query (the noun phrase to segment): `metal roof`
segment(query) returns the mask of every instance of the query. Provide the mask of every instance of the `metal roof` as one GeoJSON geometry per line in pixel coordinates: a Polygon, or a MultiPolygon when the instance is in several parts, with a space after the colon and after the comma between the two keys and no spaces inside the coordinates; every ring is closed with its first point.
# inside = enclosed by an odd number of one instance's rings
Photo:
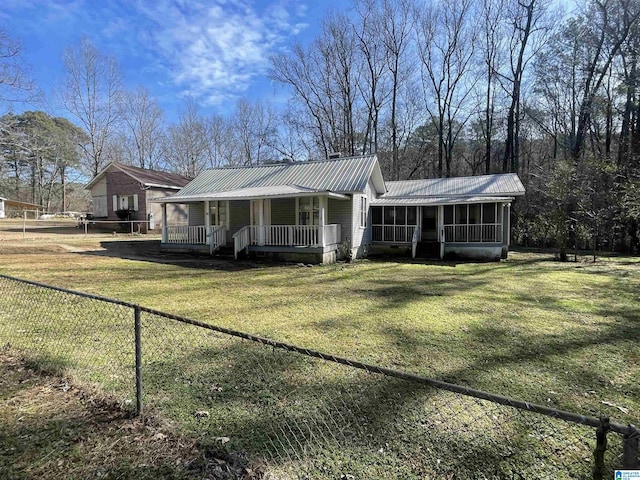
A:
{"type": "Polygon", "coordinates": [[[510,174],[500,174],[447,178],[429,179],[386,182],[388,191],[381,198],[434,197],[469,196],[517,196],[524,195],[525,189],[516,173],[510,174]]]}
{"type": "Polygon", "coordinates": [[[391,206],[414,205],[450,205],[471,203],[510,202],[515,198],[511,196],[460,196],[438,197],[428,197],[424,196],[420,197],[393,197],[387,198],[386,196],[381,198],[371,200],[371,205],[376,206],[391,206]]]}
{"type": "Polygon", "coordinates": [[[106,173],[109,168],[115,168],[128,175],[143,185],[148,187],[152,187],[178,190],[188,184],[192,179],[175,173],[145,169],[128,165],[113,162],[108,165],[91,180],[84,188],[89,189],[106,173]]]}
{"type": "Polygon", "coordinates": [[[364,192],[370,178],[372,178],[376,189],[380,194],[386,190],[376,155],[366,155],[355,157],[342,158],[319,161],[267,165],[252,167],[219,168],[204,171],[184,188],[175,194],[172,198],[200,196],[208,196],[222,192],[243,189],[293,186],[310,189],[317,191],[328,191],[342,193],[364,192]]]}
{"type": "Polygon", "coordinates": [[[158,198],[152,199],[152,202],[161,203],[174,203],[193,202],[217,200],[255,199],[268,198],[292,198],[304,196],[325,195],[333,198],[342,199],[349,199],[345,195],[324,190],[313,189],[292,185],[285,185],[281,186],[245,188],[220,192],[204,194],[184,195],[158,198]]]}

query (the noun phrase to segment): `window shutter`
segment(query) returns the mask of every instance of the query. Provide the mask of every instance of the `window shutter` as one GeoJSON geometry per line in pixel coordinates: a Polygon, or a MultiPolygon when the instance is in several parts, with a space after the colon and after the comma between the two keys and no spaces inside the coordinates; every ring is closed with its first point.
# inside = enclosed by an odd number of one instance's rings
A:
{"type": "Polygon", "coordinates": [[[133,197],[133,209],[134,211],[138,211],[138,194],[134,194],[133,197]]]}
{"type": "Polygon", "coordinates": [[[117,195],[113,195],[113,212],[115,213],[118,209],[118,199],[117,195]]]}

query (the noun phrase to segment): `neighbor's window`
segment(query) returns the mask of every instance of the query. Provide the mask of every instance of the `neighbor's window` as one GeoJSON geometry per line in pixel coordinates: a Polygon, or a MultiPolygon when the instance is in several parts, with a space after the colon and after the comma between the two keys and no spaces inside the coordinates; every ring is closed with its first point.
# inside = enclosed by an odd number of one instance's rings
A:
{"type": "Polygon", "coordinates": [[[121,210],[129,210],[138,211],[138,194],[133,195],[124,195],[114,196],[114,211],[121,210]]]}

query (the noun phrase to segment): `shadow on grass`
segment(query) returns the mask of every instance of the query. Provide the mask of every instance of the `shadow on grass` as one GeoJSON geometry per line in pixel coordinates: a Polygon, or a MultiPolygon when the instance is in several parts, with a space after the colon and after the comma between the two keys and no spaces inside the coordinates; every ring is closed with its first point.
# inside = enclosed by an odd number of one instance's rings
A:
{"type": "MultiPolygon", "coordinates": [[[[193,434],[230,438],[228,448],[246,450],[253,456],[267,458],[275,470],[291,468],[312,478],[340,478],[344,475],[354,475],[358,478],[420,478],[454,474],[460,478],[477,478],[521,471],[529,467],[532,444],[545,451],[564,439],[547,436],[540,447],[533,439],[540,427],[508,408],[430,388],[402,380],[305,357],[234,339],[224,339],[193,349],[185,348],[184,344],[167,347],[163,357],[147,363],[144,370],[146,394],[145,401],[172,418],[193,434]]],[[[557,464],[549,463],[549,472],[561,472],[556,478],[573,478],[576,471],[586,475],[590,468],[588,464],[565,465],[560,457],[557,464]]]]}
{"type": "Polygon", "coordinates": [[[103,250],[76,252],[81,255],[104,257],[109,257],[179,266],[184,268],[210,270],[239,271],[256,268],[258,264],[254,262],[241,261],[195,253],[191,254],[164,252],[160,250],[160,240],[137,240],[135,241],[104,241],[100,243],[103,250]]]}

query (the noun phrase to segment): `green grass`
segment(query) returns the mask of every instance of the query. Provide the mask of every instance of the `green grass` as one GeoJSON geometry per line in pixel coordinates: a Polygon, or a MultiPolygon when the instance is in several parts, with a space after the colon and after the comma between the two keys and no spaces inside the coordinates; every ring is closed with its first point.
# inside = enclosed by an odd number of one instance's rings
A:
{"type": "MultiPolygon", "coordinates": [[[[62,248],[45,243],[12,244],[0,251],[1,273],[108,296],[310,348],[449,381],[524,400],[592,416],[606,415],[621,423],[636,423],[640,415],[640,262],[635,258],[611,257],[588,263],[559,264],[545,254],[513,253],[508,261],[497,263],[431,263],[406,261],[363,261],[355,264],[313,267],[263,264],[224,264],[203,258],[194,263],[181,256],[172,264],[105,257],[96,241],[75,239],[62,248]]],[[[230,438],[229,447],[271,456],[278,469],[301,465],[317,444],[329,444],[305,433],[307,424],[328,436],[337,431],[338,445],[347,441],[351,449],[331,448],[307,468],[316,476],[329,478],[353,472],[364,477],[396,476],[406,478],[448,474],[458,467],[449,451],[476,457],[467,474],[474,477],[482,464],[484,474],[507,475],[510,467],[527,464],[525,453],[541,457],[555,448],[565,453],[566,478],[582,476],[582,470],[569,470],[573,458],[589,466],[589,444],[572,450],[558,432],[566,427],[561,423],[534,427],[537,417],[513,415],[512,411],[417,387],[241,342],[207,334],[192,327],[180,328],[162,319],[144,319],[148,403],[190,434],[230,438]],[[552,427],[551,439],[526,447],[539,432],[552,427]],[[287,445],[285,432],[293,427],[298,444],[287,445]],[[510,445],[519,452],[496,454],[499,445],[510,445]],[[193,417],[195,411],[209,411],[210,417],[193,417]],[[469,439],[461,434],[472,427],[469,439]],[[363,417],[367,426],[357,425],[363,417]]],[[[103,353],[89,337],[107,338],[111,332],[108,313],[96,315],[70,351],[75,357],[92,359],[82,368],[98,370],[89,380],[109,383],[110,355],[127,343],[112,341],[103,353]]],[[[594,433],[587,429],[579,434],[572,430],[568,435],[577,444],[594,433]]],[[[126,355],[118,368],[130,368],[130,357],[126,355]]],[[[77,316],[83,316],[90,307],[77,308],[77,316]]],[[[52,318],[69,317],[60,310],[52,318]]]]}

